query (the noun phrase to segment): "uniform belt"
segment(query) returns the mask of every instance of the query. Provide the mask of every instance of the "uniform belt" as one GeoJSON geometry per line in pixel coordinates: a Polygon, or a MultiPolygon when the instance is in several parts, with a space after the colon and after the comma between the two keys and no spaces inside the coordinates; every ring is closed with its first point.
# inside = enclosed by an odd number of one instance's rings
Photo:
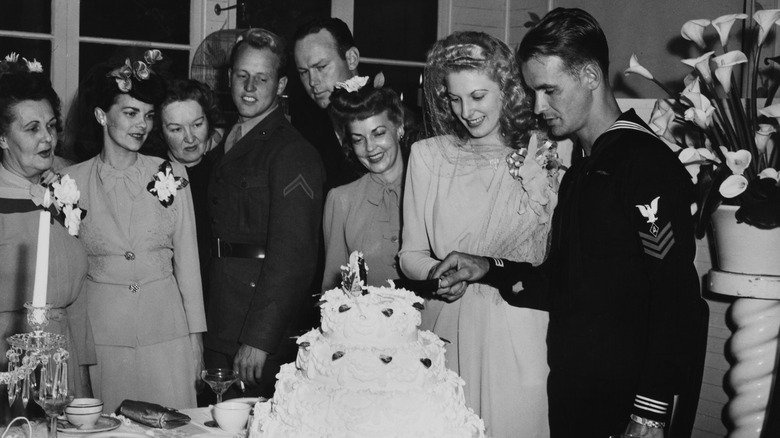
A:
{"type": "Polygon", "coordinates": [[[265,259],[265,247],[261,245],[229,242],[217,238],[212,241],[212,256],[219,258],[229,257],[244,258],[256,258],[265,259]]]}

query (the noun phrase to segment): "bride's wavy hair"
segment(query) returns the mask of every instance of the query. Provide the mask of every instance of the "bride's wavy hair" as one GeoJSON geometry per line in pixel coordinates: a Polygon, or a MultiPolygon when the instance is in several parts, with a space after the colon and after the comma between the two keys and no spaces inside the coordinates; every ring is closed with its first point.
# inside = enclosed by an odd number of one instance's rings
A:
{"type": "Polygon", "coordinates": [[[468,131],[453,113],[449,101],[446,79],[448,74],[462,71],[475,70],[488,76],[499,85],[501,105],[500,134],[505,137],[507,146],[519,148],[527,144],[531,134],[538,126],[529,97],[523,88],[518,67],[512,50],[503,42],[483,32],[463,31],[454,33],[436,42],[428,53],[424,76],[424,90],[427,108],[426,129],[428,135],[455,135],[463,141],[469,137],[468,131]]]}

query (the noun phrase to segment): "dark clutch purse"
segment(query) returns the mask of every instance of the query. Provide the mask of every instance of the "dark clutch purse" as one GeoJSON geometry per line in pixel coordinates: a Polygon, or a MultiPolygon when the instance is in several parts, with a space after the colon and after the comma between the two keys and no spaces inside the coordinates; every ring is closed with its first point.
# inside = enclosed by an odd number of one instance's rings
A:
{"type": "Polygon", "coordinates": [[[182,426],[190,422],[190,417],[173,409],[156,404],[142,401],[124,400],[120,405],[118,409],[120,414],[132,420],[147,426],[164,429],[170,429],[182,426]]]}

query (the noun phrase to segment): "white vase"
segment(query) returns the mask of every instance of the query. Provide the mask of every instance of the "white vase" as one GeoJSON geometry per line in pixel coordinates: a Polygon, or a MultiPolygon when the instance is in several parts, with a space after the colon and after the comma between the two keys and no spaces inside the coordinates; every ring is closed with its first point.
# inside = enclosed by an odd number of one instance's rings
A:
{"type": "Polygon", "coordinates": [[[738,206],[720,205],[712,215],[712,224],[717,257],[717,265],[719,270],[736,273],[780,276],[780,228],[766,230],[760,229],[744,223],[737,223],[735,216],[738,206]]]}

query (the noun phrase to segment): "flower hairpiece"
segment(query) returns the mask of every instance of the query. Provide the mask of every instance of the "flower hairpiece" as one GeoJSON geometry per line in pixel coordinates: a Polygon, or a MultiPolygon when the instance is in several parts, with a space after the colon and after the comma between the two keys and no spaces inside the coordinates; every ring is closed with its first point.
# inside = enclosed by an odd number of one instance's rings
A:
{"type": "Polygon", "coordinates": [[[147,184],[147,189],[151,194],[156,195],[161,204],[166,208],[172,204],[177,190],[185,188],[189,183],[185,178],[179,177],[173,175],[172,166],[169,160],[165,160],[159,167],[159,171],[154,175],[152,180],[147,184]]]}
{"type": "Polygon", "coordinates": [[[157,49],[152,49],[145,52],[143,56],[143,61],[139,60],[131,64],[130,59],[126,58],[124,64],[108,73],[106,77],[113,77],[116,81],[118,88],[123,92],[129,92],[132,88],[132,79],[134,76],[136,80],[147,80],[151,74],[151,66],[157,62],[163,59],[161,51],[157,49]]]}
{"type": "MultiPolygon", "coordinates": [[[[11,52],[10,54],[6,55],[3,61],[0,61],[0,75],[11,70],[13,68],[8,64],[14,64],[21,65],[20,60],[19,62],[20,56],[17,52],[11,52]]],[[[24,63],[28,72],[33,73],[43,73],[43,67],[41,63],[34,58],[31,62],[22,56],[21,59],[24,63]]]]}
{"type": "Polygon", "coordinates": [[[367,84],[368,80],[368,76],[353,76],[353,77],[345,81],[335,83],[335,88],[339,89],[343,89],[350,93],[359,91],[363,87],[367,84]]]}

